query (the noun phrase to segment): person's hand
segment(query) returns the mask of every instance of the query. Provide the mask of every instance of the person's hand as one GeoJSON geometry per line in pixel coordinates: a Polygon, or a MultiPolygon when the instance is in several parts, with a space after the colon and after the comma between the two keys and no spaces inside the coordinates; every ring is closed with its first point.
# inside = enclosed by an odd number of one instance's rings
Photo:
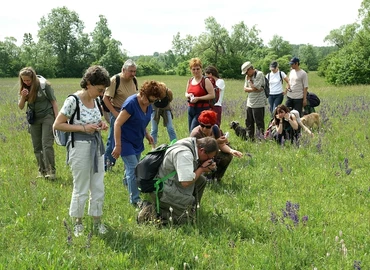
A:
{"type": "Polygon", "coordinates": [[[290,116],[290,114],[289,113],[285,113],[284,118],[287,122],[288,121],[290,116]]]}
{"type": "Polygon", "coordinates": [[[108,125],[103,121],[102,121],[97,125],[99,126],[101,130],[107,130],[108,129],[108,125]]]}
{"type": "Polygon", "coordinates": [[[24,88],[21,90],[21,95],[24,97],[26,97],[29,93],[28,89],[24,88]]]}
{"type": "Polygon", "coordinates": [[[201,169],[202,168],[204,172],[212,172],[216,171],[217,168],[216,163],[213,159],[210,159],[206,161],[201,165],[201,169]]]}
{"type": "Polygon", "coordinates": [[[236,150],[232,149],[231,148],[230,154],[239,158],[240,158],[244,155],[242,153],[236,150]]]}
{"type": "Polygon", "coordinates": [[[154,138],[150,135],[148,133],[146,137],[150,145],[155,145],[154,142],[154,138]]]}
{"type": "Polygon", "coordinates": [[[228,139],[224,136],[222,136],[218,138],[217,141],[218,144],[227,144],[228,143],[228,139]]]}
{"type": "Polygon", "coordinates": [[[113,150],[111,154],[113,158],[118,159],[120,155],[121,151],[121,146],[118,146],[116,145],[113,150]]]}

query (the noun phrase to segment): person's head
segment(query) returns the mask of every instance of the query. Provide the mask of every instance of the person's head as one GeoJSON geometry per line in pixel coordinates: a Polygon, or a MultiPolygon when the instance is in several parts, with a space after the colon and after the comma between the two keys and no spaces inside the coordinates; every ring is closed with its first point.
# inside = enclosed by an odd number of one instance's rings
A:
{"type": "Polygon", "coordinates": [[[31,67],[25,67],[20,70],[19,75],[20,90],[21,92],[23,88],[27,88],[29,91],[28,98],[28,102],[33,103],[35,100],[37,96],[38,89],[40,85],[39,79],[37,78],[35,70],[31,67]]]}
{"type": "Polygon", "coordinates": [[[142,85],[140,89],[140,95],[144,103],[148,105],[155,102],[155,101],[163,99],[166,95],[166,91],[167,87],[163,82],[159,82],[152,80],[150,81],[145,81],[142,85]]]}
{"type": "Polygon", "coordinates": [[[292,69],[294,69],[299,68],[300,62],[300,61],[298,57],[293,57],[290,61],[289,63],[292,69]]]}
{"type": "Polygon", "coordinates": [[[205,135],[210,136],[212,132],[212,127],[216,124],[217,120],[217,113],[213,111],[209,110],[205,110],[201,112],[198,118],[198,123],[199,121],[201,131],[205,134],[205,135]]]}
{"type": "Polygon", "coordinates": [[[98,65],[93,65],[86,70],[81,80],[80,85],[81,87],[87,91],[89,91],[90,96],[94,98],[98,97],[102,93],[104,92],[106,87],[110,86],[110,82],[111,83],[108,71],[103,67],[98,65]]]}
{"type": "Polygon", "coordinates": [[[217,139],[215,139],[211,137],[203,137],[205,138],[198,139],[196,140],[198,153],[199,159],[202,163],[203,162],[207,160],[212,159],[215,157],[219,150],[218,144],[216,140],[217,139]]]}
{"type": "Polygon", "coordinates": [[[245,74],[249,76],[252,76],[254,72],[254,68],[252,64],[250,64],[252,63],[248,61],[244,63],[243,64],[241,67],[241,74],[245,74]]]}
{"type": "Polygon", "coordinates": [[[200,59],[198,58],[192,58],[191,60],[190,58],[189,64],[190,70],[193,76],[196,77],[201,77],[202,75],[202,63],[200,59]]]}
{"type": "Polygon", "coordinates": [[[122,73],[124,78],[127,79],[131,79],[135,77],[137,68],[137,64],[131,59],[129,59],[125,61],[122,67],[122,73]]]}
{"type": "Polygon", "coordinates": [[[279,65],[278,64],[276,61],[274,61],[270,63],[270,70],[274,72],[277,70],[279,65]]]}
{"type": "Polygon", "coordinates": [[[274,111],[274,118],[277,119],[282,119],[285,115],[285,114],[290,112],[290,110],[286,105],[282,104],[281,104],[277,106],[274,111]]]}
{"type": "Polygon", "coordinates": [[[211,77],[211,76],[215,78],[219,78],[219,74],[217,68],[213,66],[208,66],[205,70],[205,74],[207,77],[211,77]]]}

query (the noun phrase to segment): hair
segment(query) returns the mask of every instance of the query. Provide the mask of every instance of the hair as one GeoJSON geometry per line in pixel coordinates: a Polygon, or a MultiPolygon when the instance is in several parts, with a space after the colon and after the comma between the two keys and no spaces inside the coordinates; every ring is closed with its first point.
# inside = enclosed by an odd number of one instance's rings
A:
{"type": "Polygon", "coordinates": [[[196,141],[198,149],[203,148],[206,154],[216,152],[220,151],[219,150],[218,144],[216,140],[217,139],[215,139],[211,137],[206,137],[198,139],[196,141]]]}
{"type": "Polygon", "coordinates": [[[211,75],[217,78],[221,77],[219,75],[219,73],[216,67],[212,66],[208,66],[205,70],[205,74],[213,74],[211,75]]]}
{"type": "Polygon", "coordinates": [[[125,70],[129,68],[129,67],[133,67],[137,68],[137,64],[131,59],[129,59],[125,61],[122,67],[122,70],[125,70]]]}
{"type": "Polygon", "coordinates": [[[201,112],[198,118],[198,122],[200,123],[213,125],[217,123],[217,113],[213,111],[209,110],[205,110],[201,112]]]}
{"type": "Polygon", "coordinates": [[[33,103],[36,99],[38,90],[40,86],[40,82],[36,74],[35,70],[31,67],[25,67],[20,70],[19,75],[20,88],[19,93],[21,92],[23,88],[27,88],[29,90],[29,94],[26,100],[28,101],[26,102],[33,103]],[[29,86],[26,85],[23,81],[22,77],[25,77],[23,76],[29,77],[31,80],[31,85],[29,86]]]}
{"type": "Polygon", "coordinates": [[[277,118],[276,115],[281,112],[285,112],[286,113],[290,112],[290,110],[286,105],[282,104],[278,105],[275,109],[273,113],[274,117],[275,124],[278,125],[280,123],[280,119],[277,118]]]}
{"type": "Polygon", "coordinates": [[[191,58],[189,62],[189,65],[190,69],[195,66],[200,66],[198,67],[202,68],[202,63],[200,59],[198,58],[191,58]]]}
{"type": "Polygon", "coordinates": [[[166,95],[166,91],[167,87],[163,82],[159,82],[152,80],[150,81],[145,81],[140,88],[140,92],[142,95],[146,95],[146,97],[153,96],[156,98],[161,99],[163,99],[166,95]]]}
{"type": "Polygon", "coordinates": [[[103,67],[98,65],[94,65],[94,66],[89,67],[84,74],[81,80],[80,85],[83,89],[87,89],[88,82],[92,85],[103,85],[106,87],[110,86],[110,82],[111,83],[108,71],[103,67]]]}

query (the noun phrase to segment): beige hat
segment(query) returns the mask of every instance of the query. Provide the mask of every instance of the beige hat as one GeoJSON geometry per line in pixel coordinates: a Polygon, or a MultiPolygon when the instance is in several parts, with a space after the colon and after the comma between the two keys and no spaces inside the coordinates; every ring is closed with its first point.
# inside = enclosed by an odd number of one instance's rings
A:
{"type": "Polygon", "coordinates": [[[241,67],[241,69],[242,73],[240,74],[245,74],[250,67],[252,66],[251,62],[248,61],[244,63],[241,67]]]}

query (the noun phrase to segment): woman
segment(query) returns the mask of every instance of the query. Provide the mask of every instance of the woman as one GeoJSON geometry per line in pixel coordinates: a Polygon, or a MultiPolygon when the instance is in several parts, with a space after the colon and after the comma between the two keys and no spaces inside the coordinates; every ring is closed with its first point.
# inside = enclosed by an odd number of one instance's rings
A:
{"type": "Polygon", "coordinates": [[[86,201],[89,199],[89,203],[88,214],[93,217],[94,230],[97,230],[100,234],[104,234],[107,230],[101,220],[104,198],[104,145],[101,135],[101,130],[107,130],[107,124],[101,120],[101,114],[96,99],[110,84],[110,78],[106,69],[100,66],[91,66],[85,73],[80,83],[82,89],[76,92],[75,94],[79,103],[80,113],[80,117],[75,116],[71,125],[67,122],[75,111],[77,102],[75,98],[71,96],[66,99],[62,108],[57,117],[53,126],[54,129],[69,132],[73,132],[73,144],[71,141],[67,142],[67,161],[71,168],[73,177],[73,189],[69,212],[70,216],[75,219],[74,234],[77,237],[83,234],[84,227],[82,223],[86,201]]]}
{"type": "Polygon", "coordinates": [[[185,96],[188,100],[188,121],[189,133],[197,126],[199,125],[198,121],[198,117],[201,112],[205,110],[209,110],[210,106],[209,101],[215,97],[214,90],[211,81],[203,76],[202,71],[202,64],[199,58],[192,58],[189,63],[190,69],[193,76],[188,82],[186,89],[185,96]]]}
{"type": "Polygon", "coordinates": [[[214,157],[217,167],[216,171],[210,174],[208,178],[217,181],[221,181],[222,178],[234,155],[235,156],[240,158],[244,155],[240,152],[231,148],[228,144],[228,139],[224,136],[219,128],[216,124],[217,118],[217,114],[213,111],[207,110],[201,112],[198,118],[200,125],[194,128],[191,133],[190,136],[198,139],[206,137],[212,137],[216,139],[220,150],[216,156],[214,157]]]}
{"type": "Polygon", "coordinates": [[[19,73],[20,91],[19,89],[20,98],[18,104],[19,108],[22,110],[27,102],[28,110],[33,111],[33,122],[30,123],[30,132],[35,155],[38,163],[38,178],[44,177],[49,179],[54,180],[56,171],[55,164],[55,157],[53,145],[54,143],[54,138],[52,128],[53,123],[58,111],[56,100],[54,95],[54,91],[49,83],[45,81],[40,82],[41,79],[46,80],[43,78],[38,78],[33,68],[29,67],[24,67],[19,73]]]}
{"type": "Polygon", "coordinates": [[[282,143],[287,140],[291,140],[291,143],[298,139],[300,132],[299,125],[296,118],[295,114],[291,113],[290,112],[289,108],[282,104],[281,104],[276,107],[276,108],[274,112],[274,118],[272,124],[273,128],[274,126],[276,130],[275,136],[275,140],[280,144],[284,144],[282,143]]]}
{"type": "Polygon", "coordinates": [[[158,125],[160,121],[160,117],[164,118],[163,119],[163,124],[166,128],[169,136],[170,142],[177,139],[176,133],[172,123],[173,118],[171,103],[173,99],[173,94],[171,90],[167,88],[166,92],[166,96],[163,99],[156,102],[152,105],[153,109],[153,111],[151,117],[151,131],[150,135],[153,137],[154,143],[151,148],[155,148],[157,143],[158,131],[158,125]]]}
{"type": "Polygon", "coordinates": [[[270,94],[268,98],[270,111],[271,115],[276,107],[280,104],[282,104],[283,98],[284,98],[283,93],[283,79],[287,84],[287,89],[291,88],[290,87],[288,78],[284,72],[279,70],[278,65],[279,67],[278,62],[275,61],[271,62],[270,67],[271,72],[270,73],[266,75],[266,77],[269,81],[270,90],[270,94]]]}
{"type": "Polygon", "coordinates": [[[144,149],[143,140],[145,136],[151,145],[155,143],[153,137],[147,132],[146,128],[151,118],[151,115],[153,110],[151,104],[165,97],[167,88],[165,84],[154,81],[146,81],[141,87],[139,93],[132,95],[126,99],[116,120],[114,126],[114,134],[115,146],[111,155],[116,159],[121,156],[125,166],[125,179],[127,182],[130,199],[129,200],[132,205],[136,207],[140,207],[140,201],[139,192],[136,181],[135,168],[140,159],[142,153],[144,149]]]}
{"type": "Polygon", "coordinates": [[[223,79],[219,78],[220,77],[217,69],[213,66],[208,66],[205,70],[205,75],[209,78],[214,80],[215,81],[215,85],[218,87],[220,92],[218,100],[214,105],[212,109],[214,111],[217,113],[217,120],[216,124],[220,127],[221,127],[222,104],[223,98],[224,97],[225,83],[223,79]]]}

